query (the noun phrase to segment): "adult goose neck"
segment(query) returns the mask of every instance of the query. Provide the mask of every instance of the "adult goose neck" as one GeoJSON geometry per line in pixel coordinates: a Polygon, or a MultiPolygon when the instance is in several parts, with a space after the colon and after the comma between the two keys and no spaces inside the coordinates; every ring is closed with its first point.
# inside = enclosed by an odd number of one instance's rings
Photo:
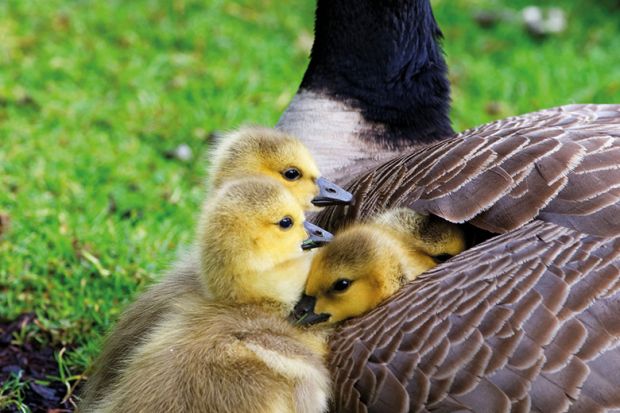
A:
{"type": "Polygon", "coordinates": [[[310,62],[301,84],[300,90],[324,94],[344,102],[358,110],[370,124],[379,125],[385,128],[385,137],[394,142],[404,140],[406,144],[430,142],[453,135],[449,118],[450,102],[450,87],[447,75],[447,68],[440,43],[442,35],[434,16],[429,0],[390,0],[379,2],[372,0],[318,0],[316,9],[315,36],[310,62]]]}

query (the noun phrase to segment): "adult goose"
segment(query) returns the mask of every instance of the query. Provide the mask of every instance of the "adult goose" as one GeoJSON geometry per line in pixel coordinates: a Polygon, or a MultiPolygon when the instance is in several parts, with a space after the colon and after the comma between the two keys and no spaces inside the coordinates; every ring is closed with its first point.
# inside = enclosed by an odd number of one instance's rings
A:
{"type": "Polygon", "coordinates": [[[334,381],[333,412],[477,411],[602,412],[620,408],[620,105],[570,105],[497,121],[453,136],[448,118],[449,96],[446,67],[438,41],[441,35],[428,0],[373,1],[365,0],[317,1],[315,39],[310,62],[299,91],[277,125],[298,135],[310,148],[325,174],[341,180],[356,196],[356,205],[323,212],[316,223],[333,230],[352,220],[365,218],[388,207],[404,206],[497,234],[414,280],[382,306],[367,315],[344,323],[331,335],[329,367],[334,381]]]}

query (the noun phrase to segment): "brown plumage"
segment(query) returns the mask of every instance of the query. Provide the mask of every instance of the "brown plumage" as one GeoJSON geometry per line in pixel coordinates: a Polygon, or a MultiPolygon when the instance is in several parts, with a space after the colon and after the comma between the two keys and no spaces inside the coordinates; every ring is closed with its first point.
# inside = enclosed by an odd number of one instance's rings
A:
{"type": "Polygon", "coordinates": [[[503,120],[461,133],[453,139],[411,151],[355,179],[347,188],[356,194],[356,206],[325,211],[316,221],[332,229],[389,207],[406,206],[456,222],[466,222],[499,234],[418,277],[383,305],[363,317],[346,322],[331,337],[330,367],[334,382],[333,412],[484,411],[594,412],[620,408],[620,188],[620,105],[570,105],[503,120]]]}
{"type": "Polygon", "coordinates": [[[354,207],[339,207],[325,211],[317,222],[329,230],[360,217],[368,216],[387,207],[407,206],[419,212],[433,214],[453,222],[467,222],[492,232],[502,233],[519,227],[535,218],[596,235],[611,236],[619,234],[620,216],[618,212],[620,164],[620,105],[573,105],[555,108],[494,122],[461,133],[451,139],[413,150],[393,159],[355,179],[348,187],[358,198],[354,207]]]}
{"type": "Polygon", "coordinates": [[[542,412],[569,411],[593,412],[620,406],[620,351],[618,344],[620,333],[620,240],[616,238],[599,238],[540,221],[534,221],[513,232],[499,236],[467,251],[445,264],[419,277],[403,289],[386,304],[364,317],[347,322],[332,336],[330,365],[335,383],[334,411],[359,412],[458,411],[538,411],[542,412]]]}

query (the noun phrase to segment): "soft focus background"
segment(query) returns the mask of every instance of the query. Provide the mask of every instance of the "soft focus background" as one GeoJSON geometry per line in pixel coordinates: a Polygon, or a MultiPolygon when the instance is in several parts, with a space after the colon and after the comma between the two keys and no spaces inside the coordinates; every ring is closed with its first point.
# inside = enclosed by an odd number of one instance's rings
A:
{"type": "MultiPolygon", "coordinates": [[[[71,408],[70,395],[82,372],[97,352],[103,335],[134,295],[159,276],[181,248],[191,241],[202,195],[206,152],[212,131],[232,128],[245,122],[273,125],[295,92],[304,71],[312,41],[314,2],[274,0],[162,0],[50,0],[42,1],[0,0],[0,321],[0,410],[27,411],[43,404],[71,408]]],[[[523,0],[435,0],[433,9],[445,35],[444,45],[451,74],[454,106],[452,116],[457,131],[499,118],[567,103],[620,102],[620,2],[613,0],[590,2],[575,0],[535,2],[540,8],[559,7],[566,23],[542,36],[534,21],[528,30],[523,24],[522,10],[531,4],[523,0]]]]}

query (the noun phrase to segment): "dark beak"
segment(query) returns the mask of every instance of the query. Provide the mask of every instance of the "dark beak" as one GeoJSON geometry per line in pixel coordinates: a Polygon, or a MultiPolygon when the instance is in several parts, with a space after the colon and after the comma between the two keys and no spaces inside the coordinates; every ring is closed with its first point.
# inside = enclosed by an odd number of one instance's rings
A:
{"type": "Polygon", "coordinates": [[[327,321],[330,317],[330,314],[324,313],[318,314],[314,313],[314,308],[316,301],[315,297],[304,294],[297,304],[289,317],[289,320],[296,324],[305,325],[311,325],[327,321]]]}
{"type": "Polygon", "coordinates": [[[353,195],[337,185],[322,177],[319,177],[316,182],[319,188],[319,194],[311,201],[313,205],[321,207],[332,205],[345,205],[350,204],[353,200],[353,195]]]}
{"type": "Polygon", "coordinates": [[[302,250],[307,250],[315,248],[320,247],[328,243],[333,239],[333,235],[329,232],[307,221],[304,222],[304,227],[309,235],[309,238],[303,241],[302,246],[302,250]]]}

